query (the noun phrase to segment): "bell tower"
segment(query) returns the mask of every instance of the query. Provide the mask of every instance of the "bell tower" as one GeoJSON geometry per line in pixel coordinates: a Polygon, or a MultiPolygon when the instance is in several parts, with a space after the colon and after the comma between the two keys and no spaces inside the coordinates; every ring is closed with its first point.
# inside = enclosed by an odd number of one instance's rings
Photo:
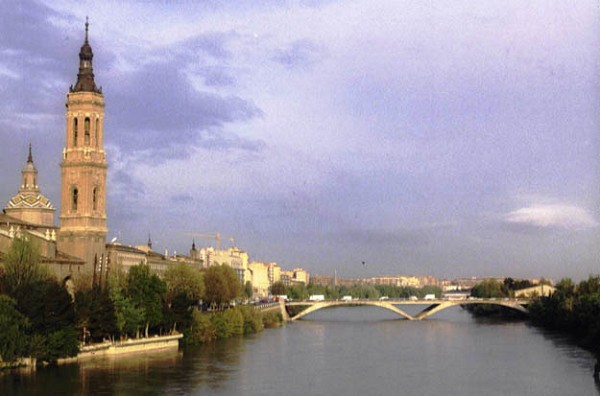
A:
{"type": "Polygon", "coordinates": [[[60,227],[58,242],[59,250],[84,260],[86,264],[86,271],[94,272],[94,266],[104,255],[107,230],[106,223],[106,185],[107,165],[105,152],[103,148],[104,99],[101,88],[95,85],[92,63],[93,53],[88,40],[88,22],[86,18],[85,29],[85,39],[79,54],[79,70],[76,84],[70,87],[66,103],[66,141],[61,164],[61,194],[60,227]]]}

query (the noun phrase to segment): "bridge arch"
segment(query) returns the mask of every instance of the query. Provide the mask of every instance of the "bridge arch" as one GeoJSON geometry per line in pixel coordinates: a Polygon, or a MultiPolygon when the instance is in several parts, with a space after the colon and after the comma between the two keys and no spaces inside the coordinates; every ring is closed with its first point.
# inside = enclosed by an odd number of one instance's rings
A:
{"type": "Polygon", "coordinates": [[[461,300],[457,301],[445,300],[412,301],[400,300],[392,300],[380,301],[370,300],[348,301],[328,301],[287,303],[286,306],[308,306],[308,307],[289,319],[293,321],[300,319],[309,314],[322,309],[341,306],[375,306],[389,310],[408,320],[421,320],[445,309],[459,305],[492,305],[503,306],[527,314],[528,312],[526,306],[530,301],[524,300],[503,300],[487,299],[485,300],[461,300]],[[413,317],[398,307],[398,305],[428,305],[413,317]]]}
{"type": "Polygon", "coordinates": [[[301,318],[309,314],[319,310],[333,307],[344,306],[366,306],[364,305],[374,306],[382,308],[387,309],[409,320],[415,320],[412,316],[408,314],[394,305],[387,302],[381,301],[357,301],[353,302],[339,301],[321,301],[313,304],[296,315],[289,319],[293,321],[301,318]]]}
{"type": "Polygon", "coordinates": [[[415,319],[410,315],[405,312],[394,305],[390,303],[382,301],[356,301],[352,302],[340,301],[324,301],[322,302],[318,302],[311,305],[296,315],[290,318],[292,320],[296,320],[316,311],[323,309],[340,306],[366,306],[364,305],[374,306],[382,308],[387,309],[409,320],[415,319]]]}

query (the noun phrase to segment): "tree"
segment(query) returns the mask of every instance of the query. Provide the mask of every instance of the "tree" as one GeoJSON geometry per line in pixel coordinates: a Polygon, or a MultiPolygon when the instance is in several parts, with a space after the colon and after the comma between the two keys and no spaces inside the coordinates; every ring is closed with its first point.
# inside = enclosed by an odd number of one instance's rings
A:
{"type": "Polygon", "coordinates": [[[174,266],[170,267],[165,273],[164,277],[166,285],[166,295],[167,321],[174,332],[177,328],[177,324],[184,329],[191,323],[191,312],[190,307],[197,305],[204,293],[204,282],[202,273],[186,264],[187,263],[179,263],[174,266]]]}
{"type": "Polygon", "coordinates": [[[109,295],[114,307],[115,313],[115,323],[117,333],[122,336],[129,335],[135,335],[144,324],[144,312],[143,308],[137,308],[126,294],[127,278],[127,274],[121,269],[117,267],[116,271],[112,271],[108,279],[107,283],[109,295]]]}
{"type": "Polygon", "coordinates": [[[164,274],[164,278],[166,285],[166,297],[168,302],[172,301],[173,298],[179,294],[183,294],[190,300],[197,302],[204,294],[204,285],[202,273],[195,269],[184,263],[179,263],[174,266],[169,268],[164,274]]]}
{"type": "Polygon", "coordinates": [[[299,284],[291,286],[288,289],[288,296],[290,299],[297,300],[303,300],[308,298],[309,294],[306,285],[303,283],[299,283],[299,284]]]}
{"type": "Polygon", "coordinates": [[[108,288],[104,287],[104,288],[95,287],[93,290],[93,296],[91,310],[91,316],[89,324],[89,328],[92,339],[99,341],[112,338],[117,333],[117,321],[114,303],[113,302],[110,297],[108,288]]]}
{"type": "Polygon", "coordinates": [[[271,295],[287,295],[288,293],[286,285],[282,282],[280,281],[276,281],[278,282],[275,282],[271,285],[270,290],[271,295]]]}
{"type": "Polygon", "coordinates": [[[16,290],[27,287],[35,282],[39,281],[48,277],[48,271],[40,266],[40,254],[37,245],[27,239],[16,237],[13,241],[4,259],[3,289],[8,294],[13,296],[16,290]]]}
{"type": "Polygon", "coordinates": [[[502,289],[502,285],[497,280],[493,279],[487,279],[472,288],[471,293],[472,297],[485,298],[503,297],[505,296],[502,289]]]}
{"type": "Polygon", "coordinates": [[[96,286],[90,289],[77,291],[75,298],[75,309],[77,326],[83,335],[84,341],[88,334],[95,341],[99,341],[112,338],[117,332],[117,318],[115,310],[115,305],[110,296],[108,287],[101,288],[96,286]]]}
{"type": "Polygon", "coordinates": [[[0,362],[11,362],[20,357],[26,356],[28,352],[29,342],[28,330],[30,326],[26,317],[17,310],[15,301],[9,297],[4,295],[0,295],[0,362]]]}
{"type": "Polygon", "coordinates": [[[52,362],[61,357],[75,356],[79,349],[79,339],[78,332],[75,326],[75,312],[73,302],[65,287],[50,279],[45,279],[33,283],[26,287],[22,286],[15,292],[18,310],[26,316],[31,324],[31,346],[32,356],[44,361],[52,362]]]}
{"type": "Polygon", "coordinates": [[[246,281],[246,282],[244,286],[243,293],[246,298],[251,298],[253,294],[253,286],[251,281],[246,281]]]}
{"type": "Polygon", "coordinates": [[[227,303],[238,297],[241,293],[241,283],[235,271],[231,267],[224,265],[220,266],[212,266],[207,269],[204,274],[205,293],[204,298],[207,301],[211,303],[222,304],[227,303]]]}
{"type": "Polygon", "coordinates": [[[163,300],[166,290],[166,283],[155,274],[151,274],[148,265],[140,264],[130,268],[127,278],[127,294],[134,306],[139,309],[143,309],[145,325],[145,336],[148,337],[150,327],[154,327],[162,323],[163,319],[163,300]]]}

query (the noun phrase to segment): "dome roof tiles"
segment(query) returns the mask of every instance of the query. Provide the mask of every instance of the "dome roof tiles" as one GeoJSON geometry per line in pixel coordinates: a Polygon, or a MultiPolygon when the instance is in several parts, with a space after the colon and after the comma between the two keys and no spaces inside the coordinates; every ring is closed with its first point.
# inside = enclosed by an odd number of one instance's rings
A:
{"type": "Polygon", "coordinates": [[[37,208],[54,210],[54,207],[48,198],[39,193],[31,192],[20,192],[9,201],[5,209],[30,208],[37,208]]]}

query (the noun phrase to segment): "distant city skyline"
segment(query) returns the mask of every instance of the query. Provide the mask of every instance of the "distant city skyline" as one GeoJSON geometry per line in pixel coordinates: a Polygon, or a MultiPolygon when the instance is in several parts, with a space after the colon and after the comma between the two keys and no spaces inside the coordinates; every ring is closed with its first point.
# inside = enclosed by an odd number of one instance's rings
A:
{"type": "MultiPolygon", "coordinates": [[[[60,161],[65,129],[65,93],[76,80],[78,55],[86,15],[90,21],[89,41],[94,49],[95,79],[106,99],[105,140],[108,166],[108,239],[140,246],[151,236],[155,250],[187,254],[193,241],[189,233],[221,233],[224,248],[230,245],[229,237],[254,260],[276,262],[285,269],[301,267],[315,274],[334,274],[348,278],[387,275],[431,275],[439,278],[501,276],[528,278],[583,278],[600,272],[600,8],[596,2],[533,1],[426,3],[395,1],[365,1],[225,2],[51,2],[24,0],[4,8],[0,16],[0,198],[3,206],[19,190],[21,173],[31,142],[42,191],[57,208],[60,204],[60,161]]],[[[216,245],[212,240],[195,238],[197,247],[216,245]]]]}

